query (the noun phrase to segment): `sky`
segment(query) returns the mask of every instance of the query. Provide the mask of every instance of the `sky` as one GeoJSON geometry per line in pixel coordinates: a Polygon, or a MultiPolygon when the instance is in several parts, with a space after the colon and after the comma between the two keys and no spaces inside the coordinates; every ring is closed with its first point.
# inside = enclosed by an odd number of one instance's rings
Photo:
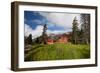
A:
{"type": "Polygon", "coordinates": [[[80,14],[74,14],[76,13],[70,14],[72,13],[66,13],[52,12],[47,12],[33,11],[24,11],[24,20],[25,32],[25,36],[29,36],[29,34],[32,34],[32,37],[33,39],[42,35],[43,29],[43,25],[46,24],[47,26],[47,32],[48,36],[50,34],[60,34],[67,33],[72,31],[72,24],[75,17],[77,18],[79,25],[80,23],[80,14]]]}

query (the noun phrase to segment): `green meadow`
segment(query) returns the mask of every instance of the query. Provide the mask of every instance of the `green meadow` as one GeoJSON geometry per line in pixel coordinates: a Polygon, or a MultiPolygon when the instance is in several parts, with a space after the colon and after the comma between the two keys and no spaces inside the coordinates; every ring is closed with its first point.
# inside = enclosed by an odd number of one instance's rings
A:
{"type": "Polygon", "coordinates": [[[85,59],[90,58],[90,45],[76,44],[77,45],[73,44],[69,44],[71,43],[67,44],[56,43],[54,44],[50,44],[42,45],[44,44],[32,45],[32,46],[29,51],[25,52],[25,58],[24,56],[26,62],[27,61],[44,61],[47,60],[45,61],[50,60],[62,60],[77,59],[85,59]]]}

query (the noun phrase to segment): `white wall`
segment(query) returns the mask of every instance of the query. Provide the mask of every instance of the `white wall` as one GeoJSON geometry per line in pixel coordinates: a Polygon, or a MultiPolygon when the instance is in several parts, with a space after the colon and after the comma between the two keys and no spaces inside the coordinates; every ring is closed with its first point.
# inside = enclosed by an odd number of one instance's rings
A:
{"type": "MultiPolygon", "coordinates": [[[[10,70],[10,62],[11,56],[10,58],[11,50],[11,45],[10,47],[11,43],[11,37],[10,39],[11,35],[10,37],[11,31],[10,33],[11,29],[11,16],[10,7],[11,9],[10,3],[15,0],[0,0],[0,73],[14,73],[14,72],[10,70]]],[[[98,67],[94,67],[80,68],[75,68],[71,69],[73,68],[67,69],[60,69],[50,70],[46,70],[34,71],[34,73],[42,73],[40,72],[47,73],[52,73],[50,72],[55,73],[99,73],[100,71],[100,57],[99,60],[99,65],[98,67]]],[[[100,4],[99,6],[99,4],[100,0],[18,0],[21,1],[30,1],[34,2],[32,1],[37,2],[35,1],[42,2],[55,3],[70,4],[85,5],[91,5],[96,6],[98,5],[100,10],[100,4]]],[[[33,73],[33,71],[26,71],[25,73],[33,73]]],[[[98,52],[100,52],[100,45],[98,48],[98,52]]],[[[100,25],[98,25],[98,28],[99,28],[98,31],[100,31],[100,25]]],[[[100,33],[97,34],[99,34],[98,37],[100,37],[100,33]]],[[[98,16],[98,20],[100,17],[99,18],[100,14],[98,16]]],[[[100,38],[98,39],[99,41],[100,44],[100,38]]],[[[100,53],[97,54],[100,56],[100,53]]],[[[97,13],[100,13],[100,11],[99,9],[99,12],[97,13]]],[[[100,23],[100,22],[99,20],[98,24],[100,23]]],[[[25,72],[21,72],[23,73],[25,72]]]]}

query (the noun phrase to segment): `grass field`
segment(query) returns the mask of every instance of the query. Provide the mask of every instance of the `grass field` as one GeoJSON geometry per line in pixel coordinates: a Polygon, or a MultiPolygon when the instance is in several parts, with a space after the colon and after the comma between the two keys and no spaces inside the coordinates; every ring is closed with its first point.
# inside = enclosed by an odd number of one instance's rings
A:
{"type": "Polygon", "coordinates": [[[83,59],[90,58],[90,45],[82,45],[78,44],[78,45],[71,44],[67,44],[55,43],[57,44],[43,45],[42,44],[36,45],[32,45],[32,47],[29,51],[25,52],[25,61],[37,61],[52,60],[57,60],[72,59],[83,59]]]}

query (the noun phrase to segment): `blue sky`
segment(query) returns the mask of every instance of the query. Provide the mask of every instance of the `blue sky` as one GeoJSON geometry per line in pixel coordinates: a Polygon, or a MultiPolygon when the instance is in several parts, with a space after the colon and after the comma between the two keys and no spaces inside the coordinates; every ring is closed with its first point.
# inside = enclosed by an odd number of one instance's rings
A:
{"type": "Polygon", "coordinates": [[[65,13],[51,12],[46,12],[32,11],[24,11],[24,17],[25,31],[25,35],[28,36],[30,34],[34,35],[33,36],[33,38],[35,38],[41,35],[42,33],[43,25],[46,24],[47,24],[47,34],[52,34],[50,33],[57,34],[66,33],[72,31],[72,23],[74,18],[75,18],[76,16],[79,21],[78,21],[80,24],[80,14],[73,14],[65,13]]]}

